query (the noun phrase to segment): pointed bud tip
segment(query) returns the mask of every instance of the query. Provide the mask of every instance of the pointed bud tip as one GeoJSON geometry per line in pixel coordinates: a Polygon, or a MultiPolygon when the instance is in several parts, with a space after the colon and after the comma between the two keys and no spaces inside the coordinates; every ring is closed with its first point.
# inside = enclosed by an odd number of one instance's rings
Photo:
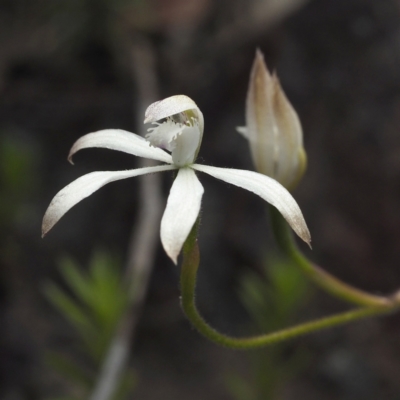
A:
{"type": "Polygon", "coordinates": [[[256,52],[256,58],[258,59],[262,59],[263,61],[264,57],[264,56],[261,50],[259,50],[261,49],[257,47],[256,52]]]}
{"type": "Polygon", "coordinates": [[[265,61],[264,55],[260,49],[258,49],[257,48],[255,57],[253,63],[253,67],[252,67],[255,72],[256,70],[258,74],[262,72],[267,74],[268,78],[271,78],[271,75],[265,61]]]}

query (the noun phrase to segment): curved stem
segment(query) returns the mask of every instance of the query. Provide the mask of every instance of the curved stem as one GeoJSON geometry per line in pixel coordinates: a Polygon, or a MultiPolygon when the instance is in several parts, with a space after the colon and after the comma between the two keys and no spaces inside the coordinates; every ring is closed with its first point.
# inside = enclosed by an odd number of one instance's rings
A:
{"type": "Polygon", "coordinates": [[[187,317],[196,329],[207,338],[212,341],[223,346],[235,349],[249,349],[261,347],[269,345],[319,330],[340,325],[352,321],[375,315],[388,313],[394,309],[394,307],[383,306],[367,307],[360,308],[339,314],[306,323],[300,324],[296,326],[271,333],[253,337],[240,338],[236,338],[220,333],[209,325],[203,318],[198,311],[195,302],[195,291],[197,271],[200,258],[197,242],[197,223],[186,241],[183,251],[183,261],[181,271],[181,301],[182,307],[187,317]]]}
{"type": "Polygon", "coordinates": [[[272,228],[279,246],[284,253],[313,281],[328,292],[335,296],[353,304],[369,307],[386,307],[390,308],[400,306],[398,292],[390,297],[374,295],[343,282],[322,269],[307,259],[298,249],[293,237],[293,233],[284,219],[276,208],[271,206],[270,211],[272,228]]]}

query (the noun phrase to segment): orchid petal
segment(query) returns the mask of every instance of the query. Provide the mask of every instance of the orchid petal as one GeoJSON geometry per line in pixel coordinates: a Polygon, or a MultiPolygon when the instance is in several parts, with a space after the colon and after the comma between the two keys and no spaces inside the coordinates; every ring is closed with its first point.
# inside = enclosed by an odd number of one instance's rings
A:
{"type": "Polygon", "coordinates": [[[75,205],[105,185],[111,182],[123,179],[151,173],[176,169],[171,165],[163,165],[161,166],[155,166],[123,171],[99,171],[90,173],[83,176],[74,181],[57,193],[51,202],[44,216],[42,224],[42,237],[46,235],[65,213],[75,205]]]}
{"type": "Polygon", "coordinates": [[[194,171],[189,168],[181,168],[171,188],[166,207],[161,223],[161,240],[164,248],[167,254],[176,265],[177,263],[177,258],[198,216],[200,209],[201,201],[204,190],[194,171]]]}
{"type": "Polygon", "coordinates": [[[290,193],[280,184],[275,180],[265,175],[255,172],[243,170],[219,168],[205,165],[193,164],[191,167],[196,170],[206,173],[216,178],[253,192],[278,209],[279,211],[299,237],[309,245],[311,241],[311,237],[302,213],[298,205],[290,193]]]}
{"type": "Polygon", "coordinates": [[[72,164],[72,156],[78,151],[82,149],[96,147],[101,148],[105,148],[120,151],[137,156],[152,159],[171,164],[172,162],[172,157],[167,153],[161,149],[152,147],[147,140],[140,136],[133,133],[117,129],[107,129],[84,135],[75,142],[70,151],[68,159],[72,164]]]}

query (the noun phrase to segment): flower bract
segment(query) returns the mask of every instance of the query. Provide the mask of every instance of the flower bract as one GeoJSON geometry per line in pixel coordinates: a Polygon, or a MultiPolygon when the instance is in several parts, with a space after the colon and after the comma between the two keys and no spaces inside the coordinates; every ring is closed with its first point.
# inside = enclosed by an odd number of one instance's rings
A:
{"type": "Polygon", "coordinates": [[[292,189],[296,186],[305,172],[306,164],[306,155],[303,145],[303,137],[301,124],[297,114],[287,98],[275,73],[271,75],[268,70],[261,51],[257,50],[250,76],[249,88],[247,94],[245,114],[246,118],[246,127],[237,128],[249,141],[251,154],[256,170],[275,179],[287,188],[292,189]]]}

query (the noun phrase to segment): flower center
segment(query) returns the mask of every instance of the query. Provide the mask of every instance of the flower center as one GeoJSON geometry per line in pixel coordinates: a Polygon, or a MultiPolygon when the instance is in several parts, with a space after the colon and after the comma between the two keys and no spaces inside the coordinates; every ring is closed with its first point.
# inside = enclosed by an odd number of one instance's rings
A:
{"type": "Polygon", "coordinates": [[[170,152],[172,156],[173,164],[179,167],[182,167],[193,163],[196,158],[202,135],[198,123],[198,121],[190,110],[170,116],[162,123],[154,122],[155,127],[149,128],[146,138],[152,146],[161,148],[170,152]]]}

